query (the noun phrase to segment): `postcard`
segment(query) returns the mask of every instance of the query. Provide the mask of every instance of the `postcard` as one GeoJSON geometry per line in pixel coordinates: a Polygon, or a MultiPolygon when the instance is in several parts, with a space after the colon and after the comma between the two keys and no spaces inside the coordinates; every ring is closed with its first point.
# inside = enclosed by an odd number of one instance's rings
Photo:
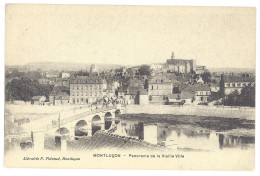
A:
{"type": "Polygon", "coordinates": [[[255,170],[255,85],[256,45],[256,9],[249,7],[199,7],[100,5],[73,5],[7,4],[5,20],[5,101],[4,124],[4,165],[9,168],[63,168],[104,169],[158,169],[181,170],[255,170]]]}

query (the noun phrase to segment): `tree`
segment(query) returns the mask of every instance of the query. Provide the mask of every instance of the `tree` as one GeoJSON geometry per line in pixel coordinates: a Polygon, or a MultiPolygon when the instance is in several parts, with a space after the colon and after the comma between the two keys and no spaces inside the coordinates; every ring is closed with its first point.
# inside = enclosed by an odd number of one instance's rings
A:
{"type": "Polygon", "coordinates": [[[43,77],[41,73],[36,71],[32,71],[34,72],[28,72],[27,75],[30,79],[35,80],[41,79],[43,77]]]}
{"type": "Polygon", "coordinates": [[[246,106],[255,107],[255,86],[254,84],[250,84],[246,86],[241,90],[240,98],[241,104],[242,106],[246,106]]]}
{"type": "Polygon", "coordinates": [[[144,85],[144,89],[148,89],[149,83],[148,84],[148,79],[146,79],[144,85]]]}
{"type": "Polygon", "coordinates": [[[89,72],[80,70],[80,71],[75,72],[74,76],[89,76],[89,72]]]}
{"type": "Polygon", "coordinates": [[[232,92],[225,98],[224,105],[229,106],[239,106],[240,104],[240,95],[238,91],[236,90],[232,92]]]}
{"type": "Polygon", "coordinates": [[[151,71],[150,66],[146,65],[141,65],[141,66],[138,71],[139,71],[140,76],[141,75],[145,75],[150,76],[151,75],[151,71]]]}
{"type": "Polygon", "coordinates": [[[20,78],[14,79],[10,82],[7,83],[5,87],[5,99],[6,101],[15,100],[30,101],[33,96],[40,95],[44,95],[48,98],[49,95],[53,88],[53,86],[49,85],[40,84],[37,80],[33,80],[27,77],[22,77],[20,78]]]}
{"type": "Polygon", "coordinates": [[[205,73],[201,74],[202,80],[206,83],[210,83],[211,79],[210,80],[211,76],[210,72],[203,72],[205,73]]]}
{"type": "Polygon", "coordinates": [[[246,106],[255,107],[255,85],[249,84],[249,85],[244,87],[241,91],[241,93],[240,93],[236,90],[231,93],[225,97],[224,101],[224,105],[227,106],[246,106]]]}

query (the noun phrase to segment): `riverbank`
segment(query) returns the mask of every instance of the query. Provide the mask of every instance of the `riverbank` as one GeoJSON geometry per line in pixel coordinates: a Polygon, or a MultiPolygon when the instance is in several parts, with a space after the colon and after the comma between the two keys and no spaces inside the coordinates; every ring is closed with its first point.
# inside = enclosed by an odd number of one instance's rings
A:
{"type": "Polygon", "coordinates": [[[187,125],[193,126],[195,128],[202,128],[217,131],[215,132],[222,133],[231,134],[237,136],[245,136],[243,135],[254,137],[255,133],[255,122],[254,120],[250,120],[237,118],[231,118],[213,117],[184,115],[162,114],[147,114],[143,113],[141,114],[121,114],[117,117],[121,120],[132,121],[138,121],[141,123],[153,124],[154,123],[159,123],[178,126],[187,125]]]}
{"type": "Polygon", "coordinates": [[[186,105],[182,106],[168,105],[128,105],[125,110],[126,115],[127,114],[142,114],[140,113],[149,114],[167,114],[180,115],[199,116],[212,117],[233,118],[237,118],[251,120],[255,120],[255,108],[245,107],[230,107],[218,106],[220,107],[214,106],[200,106],[186,105]]]}

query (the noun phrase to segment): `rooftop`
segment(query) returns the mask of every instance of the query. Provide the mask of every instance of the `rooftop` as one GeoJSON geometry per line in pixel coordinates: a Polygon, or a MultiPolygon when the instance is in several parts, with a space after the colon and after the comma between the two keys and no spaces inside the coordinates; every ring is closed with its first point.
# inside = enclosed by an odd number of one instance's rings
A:
{"type": "Polygon", "coordinates": [[[102,131],[97,131],[92,137],[79,139],[78,141],[70,141],[69,144],[68,149],[71,150],[95,150],[106,149],[127,150],[143,149],[148,150],[163,150],[164,148],[159,146],[148,143],[147,142],[136,139],[130,137],[120,136],[115,134],[109,133],[102,131]]]}
{"type": "Polygon", "coordinates": [[[102,84],[103,82],[102,78],[98,76],[93,75],[91,76],[79,76],[71,78],[71,79],[70,83],[75,84],[75,83],[90,84],[102,84]]]}
{"type": "Polygon", "coordinates": [[[185,88],[182,90],[187,91],[210,91],[210,87],[208,85],[204,84],[195,84],[193,85],[189,85],[185,88]]]}
{"type": "Polygon", "coordinates": [[[192,61],[193,60],[183,59],[167,59],[166,62],[166,64],[173,65],[175,65],[179,63],[183,63],[192,61]]]}
{"type": "Polygon", "coordinates": [[[225,75],[223,76],[224,82],[255,82],[255,77],[253,76],[250,77],[236,76],[225,75]]]}

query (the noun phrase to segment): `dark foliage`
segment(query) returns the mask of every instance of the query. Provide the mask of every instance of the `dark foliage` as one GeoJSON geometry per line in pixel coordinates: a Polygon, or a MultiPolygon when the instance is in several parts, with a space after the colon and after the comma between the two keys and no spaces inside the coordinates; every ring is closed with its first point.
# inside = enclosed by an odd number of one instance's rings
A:
{"type": "Polygon", "coordinates": [[[226,96],[224,100],[224,105],[229,106],[244,106],[255,107],[255,85],[249,84],[251,85],[249,85],[245,87],[241,90],[241,92],[240,94],[237,90],[226,96]]]}
{"type": "Polygon", "coordinates": [[[15,100],[30,101],[33,96],[40,95],[45,95],[47,98],[48,100],[48,97],[53,88],[53,86],[51,85],[47,85],[41,84],[36,80],[31,79],[28,77],[19,77],[21,78],[14,79],[6,84],[5,89],[6,96],[5,97],[6,101],[15,100]]]}
{"type": "Polygon", "coordinates": [[[139,71],[140,76],[141,75],[145,75],[150,76],[151,74],[150,66],[146,65],[141,65],[141,66],[138,71],[139,71]]]}
{"type": "Polygon", "coordinates": [[[204,82],[205,83],[210,83],[211,79],[210,80],[211,76],[210,72],[206,72],[202,74],[201,75],[202,79],[204,82]]]}

